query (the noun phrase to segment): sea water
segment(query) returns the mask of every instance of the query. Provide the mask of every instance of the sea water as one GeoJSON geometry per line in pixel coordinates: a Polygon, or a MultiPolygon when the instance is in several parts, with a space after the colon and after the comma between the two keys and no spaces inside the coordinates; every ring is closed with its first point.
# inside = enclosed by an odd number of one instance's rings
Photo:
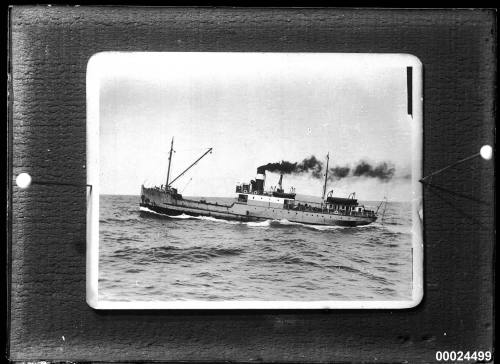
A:
{"type": "MultiPolygon", "coordinates": [[[[170,217],[149,212],[139,207],[140,196],[101,195],[100,200],[99,249],[99,299],[115,301],[226,300],[260,300],[264,301],[287,300],[303,301],[332,300],[406,300],[411,298],[412,284],[411,202],[388,202],[383,218],[380,212],[378,221],[369,225],[357,227],[318,226],[295,223],[284,220],[272,220],[245,223],[207,217],[174,216],[170,217]]],[[[376,209],[378,202],[364,202],[367,208],[376,209]]],[[[208,199],[220,203],[231,203],[231,199],[208,199]]]]}

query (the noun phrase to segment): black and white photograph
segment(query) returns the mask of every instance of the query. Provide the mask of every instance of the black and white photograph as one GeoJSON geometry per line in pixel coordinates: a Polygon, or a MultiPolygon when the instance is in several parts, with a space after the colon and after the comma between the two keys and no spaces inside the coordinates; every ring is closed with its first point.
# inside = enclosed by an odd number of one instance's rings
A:
{"type": "Polygon", "coordinates": [[[6,224],[4,249],[5,359],[19,363],[83,362],[396,363],[490,362],[494,360],[496,189],[495,179],[497,88],[497,10],[484,8],[450,9],[401,8],[166,6],[73,6],[49,4],[9,6],[6,15],[6,224]]]}
{"type": "Polygon", "coordinates": [[[422,63],[410,54],[285,53],[106,52],[93,55],[87,66],[87,183],[92,186],[88,209],[87,274],[87,302],[97,309],[170,309],[407,308],[417,306],[423,295],[421,162],[422,158],[422,63]]]}

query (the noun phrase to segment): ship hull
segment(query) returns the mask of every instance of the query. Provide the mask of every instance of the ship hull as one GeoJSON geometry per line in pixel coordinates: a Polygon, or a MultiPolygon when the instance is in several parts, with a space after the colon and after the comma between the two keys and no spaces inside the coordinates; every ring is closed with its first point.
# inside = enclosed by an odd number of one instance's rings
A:
{"type": "Polygon", "coordinates": [[[259,221],[266,220],[265,218],[261,218],[250,216],[243,216],[229,213],[219,212],[208,210],[196,209],[190,208],[186,208],[181,205],[166,205],[162,207],[141,203],[140,206],[146,209],[141,211],[146,213],[150,212],[167,216],[175,216],[186,215],[196,217],[202,216],[218,218],[235,221],[248,222],[255,221],[259,221]]]}
{"type": "Polygon", "coordinates": [[[292,222],[316,225],[347,226],[358,226],[370,224],[376,220],[376,217],[365,217],[359,216],[339,215],[310,211],[302,211],[277,207],[271,205],[267,206],[263,204],[255,205],[235,201],[230,204],[222,204],[178,198],[169,193],[157,188],[143,188],[141,192],[141,201],[140,206],[155,213],[171,216],[177,216],[183,214],[191,216],[204,216],[244,222],[248,222],[268,220],[280,220],[285,219],[292,222]]]}

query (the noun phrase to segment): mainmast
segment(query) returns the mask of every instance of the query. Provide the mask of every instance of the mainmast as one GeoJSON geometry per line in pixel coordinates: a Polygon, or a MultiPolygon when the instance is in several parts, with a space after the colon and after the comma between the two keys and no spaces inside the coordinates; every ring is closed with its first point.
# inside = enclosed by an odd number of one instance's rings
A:
{"type": "Polygon", "coordinates": [[[167,176],[166,180],[165,189],[169,186],[169,177],[170,173],[171,161],[173,151],[173,147],[174,137],[172,137],[171,144],[170,153],[169,151],[168,166],[167,176]]]}
{"type": "Polygon", "coordinates": [[[322,199],[323,201],[325,198],[326,191],[327,185],[328,174],[329,162],[329,151],[327,155],[326,169],[324,185],[322,199]]]}

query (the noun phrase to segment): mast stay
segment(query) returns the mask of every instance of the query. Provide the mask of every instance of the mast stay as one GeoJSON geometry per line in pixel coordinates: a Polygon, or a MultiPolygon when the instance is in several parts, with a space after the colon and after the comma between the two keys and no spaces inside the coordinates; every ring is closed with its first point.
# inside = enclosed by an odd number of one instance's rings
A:
{"type": "Polygon", "coordinates": [[[167,187],[171,185],[178,179],[183,175],[197,163],[207,154],[212,152],[212,148],[208,148],[208,150],[201,156],[189,166],[175,178],[167,185],[167,187]]]}

